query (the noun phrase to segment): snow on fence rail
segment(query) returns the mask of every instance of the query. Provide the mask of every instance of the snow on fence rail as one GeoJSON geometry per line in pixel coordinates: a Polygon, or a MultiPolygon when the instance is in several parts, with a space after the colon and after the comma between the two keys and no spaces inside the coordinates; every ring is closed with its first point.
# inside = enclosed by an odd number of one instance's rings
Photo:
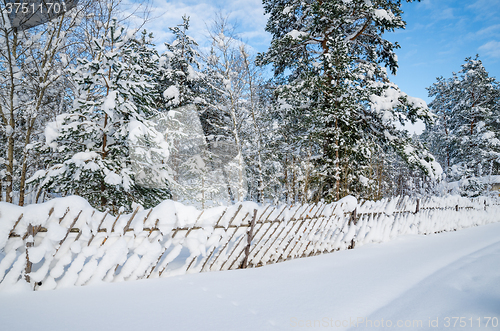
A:
{"type": "Polygon", "coordinates": [[[200,211],[173,201],[166,201],[153,209],[145,210],[135,209],[133,213],[115,216],[93,209],[82,197],[66,197],[52,200],[43,204],[20,207],[0,202],[0,290],[16,288],[49,289],[96,283],[163,277],[176,274],[255,267],[295,258],[304,257],[350,248],[372,242],[383,242],[403,234],[427,234],[453,230],[500,221],[500,200],[493,198],[477,198],[472,200],[458,197],[415,199],[403,197],[358,203],[354,197],[348,197],[331,204],[311,204],[295,206],[260,206],[250,202],[200,211]]]}

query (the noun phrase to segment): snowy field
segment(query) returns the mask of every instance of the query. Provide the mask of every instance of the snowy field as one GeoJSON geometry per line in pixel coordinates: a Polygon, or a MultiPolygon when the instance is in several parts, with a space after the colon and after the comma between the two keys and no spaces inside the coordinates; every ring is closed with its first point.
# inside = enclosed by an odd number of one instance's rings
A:
{"type": "Polygon", "coordinates": [[[291,261],[254,269],[194,274],[167,278],[118,283],[108,283],[50,291],[7,293],[0,293],[0,330],[19,330],[102,330],[113,331],[136,330],[282,330],[324,329],[343,330],[375,330],[393,328],[416,330],[420,329],[445,330],[500,330],[500,222],[454,232],[425,236],[405,236],[383,244],[369,244],[356,249],[291,261]]]}

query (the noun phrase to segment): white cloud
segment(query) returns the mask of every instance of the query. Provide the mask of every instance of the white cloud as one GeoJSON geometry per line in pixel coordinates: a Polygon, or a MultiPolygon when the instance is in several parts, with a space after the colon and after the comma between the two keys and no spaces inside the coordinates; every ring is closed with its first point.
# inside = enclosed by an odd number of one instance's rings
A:
{"type": "Polygon", "coordinates": [[[483,37],[486,36],[496,35],[500,33],[500,24],[496,24],[484,28],[478,31],[477,31],[476,35],[479,36],[483,37]]]}
{"type": "MultiPolygon", "coordinates": [[[[151,16],[156,18],[147,23],[145,27],[148,31],[153,32],[156,44],[163,50],[162,43],[171,41],[172,35],[169,28],[181,23],[183,14],[190,17],[190,26],[188,34],[196,40],[200,45],[203,48],[208,46],[207,34],[206,29],[219,11],[225,15],[229,15],[230,23],[236,23],[237,31],[244,42],[251,45],[259,51],[264,51],[270,42],[271,36],[264,30],[267,19],[264,15],[264,11],[261,0],[237,0],[229,2],[215,0],[203,2],[188,0],[151,0],[151,16]]],[[[134,0],[125,0],[130,7],[138,5],[134,0]]]]}
{"type": "Polygon", "coordinates": [[[429,8],[433,6],[433,2],[432,4],[431,0],[422,0],[421,3],[421,4],[427,8],[429,8]]]}
{"type": "Polygon", "coordinates": [[[475,19],[479,21],[483,21],[486,19],[492,19],[497,20],[500,12],[500,2],[496,1],[488,0],[476,0],[476,1],[467,6],[466,8],[471,10],[475,12],[475,19]]]}
{"type": "Polygon", "coordinates": [[[436,12],[436,18],[438,18],[440,20],[445,20],[456,19],[456,17],[454,13],[454,9],[449,7],[443,9],[439,12],[436,12]]]}
{"type": "Polygon", "coordinates": [[[478,50],[491,57],[500,58],[500,41],[491,41],[485,44],[484,44],[478,48],[478,50]]]}

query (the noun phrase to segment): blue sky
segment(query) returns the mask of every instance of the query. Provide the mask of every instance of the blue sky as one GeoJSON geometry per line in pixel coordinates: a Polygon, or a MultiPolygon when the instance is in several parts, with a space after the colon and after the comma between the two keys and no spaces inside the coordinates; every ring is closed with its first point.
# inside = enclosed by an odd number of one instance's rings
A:
{"type": "MultiPolygon", "coordinates": [[[[229,16],[231,22],[237,26],[237,31],[242,39],[256,52],[262,52],[266,50],[271,40],[271,36],[264,30],[268,18],[264,15],[264,11],[261,0],[242,0],[226,1],[216,0],[206,1],[184,0],[148,0],[152,2],[151,16],[157,18],[150,21],[146,26],[148,30],[153,32],[157,41],[169,41],[171,35],[168,27],[174,26],[182,22],[182,16],[186,14],[190,17],[190,28],[189,35],[195,39],[201,46],[207,45],[206,34],[206,27],[215,18],[215,14],[220,10],[225,16],[229,16]]],[[[124,0],[124,3],[139,3],[144,1],[136,0],[124,0]]],[[[131,8],[135,5],[131,5],[127,8],[131,8]]]]}
{"type": "MultiPolygon", "coordinates": [[[[450,77],[454,71],[459,71],[466,57],[478,54],[489,74],[500,79],[500,0],[422,0],[421,2],[403,3],[404,18],[407,23],[406,29],[386,34],[386,38],[392,41],[398,41],[402,48],[397,51],[400,69],[392,79],[403,91],[412,96],[421,98],[428,102],[432,101],[427,96],[426,88],[432,84],[438,76],[450,77]]],[[[214,17],[215,12],[219,10],[230,16],[231,20],[236,23],[241,37],[255,52],[265,51],[272,37],[265,31],[266,20],[261,0],[243,0],[227,1],[215,0],[202,2],[191,0],[152,0],[152,16],[161,16],[148,23],[147,28],[155,33],[158,41],[165,41],[171,38],[168,28],[180,23],[182,15],[186,14],[191,17],[190,35],[202,45],[206,45],[205,32],[206,26],[214,17]]]]}
{"type": "Polygon", "coordinates": [[[405,3],[402,8],[405,12],[404,18],[407,23],[407,28],[388,35],[388,39],[392,41],[398,41],[402,48],[397,51],[400,68],[396,77],[392,77],[393,81],[399,85],[401,89],[410,95],[421,98],[429,102],[425,88],[431,85],[439,76],[450,77],[454,71],[459,71],[466,57],[478,54],[490,76],[500,78],[500,0],[424,0],[419,3],[405,3]]]}

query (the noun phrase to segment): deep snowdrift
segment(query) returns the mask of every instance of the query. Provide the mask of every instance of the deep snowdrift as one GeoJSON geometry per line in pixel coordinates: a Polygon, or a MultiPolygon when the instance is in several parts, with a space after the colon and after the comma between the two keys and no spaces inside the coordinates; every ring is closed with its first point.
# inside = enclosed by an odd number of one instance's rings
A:
{"type": "Polygon", "coordinates": [[[387,243],[366,245],[360,248],[272,265],[261,268],[220,272],[212,272],[133,282],[103,284],[50,291],[11,293],[0,293],[0,324],[2,330],[22,330],[31,329],[53,331],[68,330],[275,330],[320,329],[364,329],[373,330],[399,325],[406,329],[429,329],[429,322],[438,329],[482,330],[497,325],[500,314],[500,222],[454,232],[425,236],[406,236],[387,243]]]}

